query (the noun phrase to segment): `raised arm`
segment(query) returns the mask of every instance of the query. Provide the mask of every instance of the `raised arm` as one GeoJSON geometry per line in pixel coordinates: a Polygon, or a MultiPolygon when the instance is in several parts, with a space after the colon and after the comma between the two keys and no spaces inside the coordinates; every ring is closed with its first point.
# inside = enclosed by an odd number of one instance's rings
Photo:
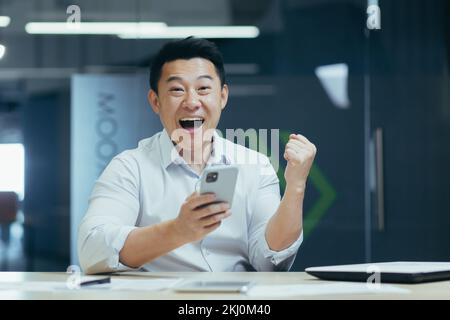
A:
{"type": "Polygon", "coordinates": [[[269,221],[266,232],[266,238],[269,246],[272,250],[279,251],[288,247],[300,236],[303,227],[302,223],[303,219],[303,202],[307,178],[313,162],[316,152],[316,147],[303,136],[299,135],[291,134],[285,150],[284,156],[288,163],[285,171],[286,187],[285,192],[277,211],[269,221]]]}

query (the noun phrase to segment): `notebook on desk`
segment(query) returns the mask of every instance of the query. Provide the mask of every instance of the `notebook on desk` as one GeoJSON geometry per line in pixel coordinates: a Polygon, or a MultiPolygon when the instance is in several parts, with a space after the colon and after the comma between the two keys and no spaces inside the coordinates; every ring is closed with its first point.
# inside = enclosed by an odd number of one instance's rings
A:
{"type": "Polygon", "coordinates": [[[375,275],[375,273],[379,273],[379,280],[383,283],[418,283],[435,281],[450,280],[450,262],[386,262],[382,263],[354,264],[305,268],[305,272],[311,275],[324,280],[350,281],[367,282],[371,276],[375,275]]]}

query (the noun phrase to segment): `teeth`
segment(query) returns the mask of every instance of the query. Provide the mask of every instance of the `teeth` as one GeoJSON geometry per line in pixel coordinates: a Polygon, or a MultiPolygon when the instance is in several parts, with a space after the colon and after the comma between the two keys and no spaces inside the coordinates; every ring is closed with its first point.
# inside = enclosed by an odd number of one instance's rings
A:
{"type": "Polygon", "coordinates": [[[204,122],[204,119],[199,117],[187,117],[179,120],[179,124],[185,129],[190,128],[198,128],[202,126],[204,122]]]}
{"type": "Polygon", "coordinates": [[[181,119],[179,120],[181,121],[203,121],[203,118],[183,118],[181,119]]]}

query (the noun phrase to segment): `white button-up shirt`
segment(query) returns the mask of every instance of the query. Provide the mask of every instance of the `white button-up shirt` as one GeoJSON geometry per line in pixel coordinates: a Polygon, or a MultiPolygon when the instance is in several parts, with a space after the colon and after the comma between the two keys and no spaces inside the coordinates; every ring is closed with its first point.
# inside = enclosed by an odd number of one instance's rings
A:
{"type": "MultiPolygon", "coordinates": [[[[140,141],[137,148],[123,152],[113,159],[96,182],[89,203],[88,210],[79,227],[78,242],[78,252],[81,265],[85,273],[93,273],[126,270],[119,260],[119,255],[128,235],[133,229],[163,222],[177,217],[182,204],[189,195],[193,193],[200,178],[177,153],[166,131],[164,130],[151,137],[140,141]]],[[[289,270],[294,261],[298,249],[303,239],[303,234],[289,247],[281,251],[274,251],[269,248],[265,236],[266,227],[269,220],[278,208],[280,201],[279,181],[269,160],[266,156],[220,137],[216,131],[214,138],[212,153],[206,166],[234,164],[239,168],[239,172],[231,210],[232,215],[222,221],[220,227],[207,235],[200,241],[186,244],[142,266],[145,271],[238,271],[255,270],[260,271],[289,270]]],[[[159,243],[148,243],[150,247],[159,243]]]]}

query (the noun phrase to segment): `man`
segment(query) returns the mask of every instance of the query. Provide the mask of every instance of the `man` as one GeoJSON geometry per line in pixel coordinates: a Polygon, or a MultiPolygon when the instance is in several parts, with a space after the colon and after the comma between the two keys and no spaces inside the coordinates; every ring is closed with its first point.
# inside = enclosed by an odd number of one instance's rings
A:
{"type": "Polygon", "coordinates": [[[154,112],[160,117],[164,130],[150,138],[140,141],[136,149],[126,151],[115,157],[101,175],[94,188],[86,215],[79,228],[78,248],[81,265],[86,273],[94,273],[139,268],[150,271],[202,271],[289,270],[302,240],[302,210],[306,181],[317,149],[304,136],[292,134],[283,155],[288,162],[285,173],[286,190],[281,201],[277,176],[266,156],[222,138],[216,133],[211,134],[217,125],[228,98],[228,88],[226,84],[222,57],[215,44],[203,39],[188,38],[166,44],[152,62],[148,99],[154,112]],[[204,167],[213,165],[237,165],[239,172],[232,208],[226,203],[214,203],[214,194],[201,195],[194,191],[204,167]],[[241,163],[236,159],[247,159],[253,156],[259,160],[255,163],[241,163]]]}

